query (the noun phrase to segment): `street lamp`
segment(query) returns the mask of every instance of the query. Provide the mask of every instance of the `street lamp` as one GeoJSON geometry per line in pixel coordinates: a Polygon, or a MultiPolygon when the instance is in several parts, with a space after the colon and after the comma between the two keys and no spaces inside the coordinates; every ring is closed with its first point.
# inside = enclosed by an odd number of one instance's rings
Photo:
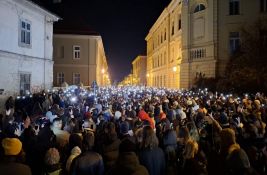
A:
{"type": "Polygon", "coordinates": [[[173,72],[176,72],[177,71],[177,67],[175,66],[172,68],[173,72]]]}
{"type": "Polygon", "coordinates": [[[101,71],[103,75],[105,73],[105,69],[103,67],[101,71]]]}
{"type": "Polygon", "coordinates": [[[148,72],[146,75],[148,78],[150,76],[148,72]]]}

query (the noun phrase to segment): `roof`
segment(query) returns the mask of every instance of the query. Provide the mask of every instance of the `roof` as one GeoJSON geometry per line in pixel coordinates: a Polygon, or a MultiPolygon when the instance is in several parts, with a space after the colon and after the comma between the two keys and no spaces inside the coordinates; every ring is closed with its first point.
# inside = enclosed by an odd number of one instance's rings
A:
{"type": "MultiPolygon", "coordinates": [[[[32,0],[25,0],[25,2],[27,2],[36,7],[44,11],[50,15],[51,15],[51,17],[55,18],[56,21],[62,18],[60,18],[60,17],[46,8],[45,9],[44,5],[41,5],[43,4],[38,2],[40,1],[34,0],[36,1],[32,0]]],[[[24,1],[18,1],[22,3],[24,1]]]]}

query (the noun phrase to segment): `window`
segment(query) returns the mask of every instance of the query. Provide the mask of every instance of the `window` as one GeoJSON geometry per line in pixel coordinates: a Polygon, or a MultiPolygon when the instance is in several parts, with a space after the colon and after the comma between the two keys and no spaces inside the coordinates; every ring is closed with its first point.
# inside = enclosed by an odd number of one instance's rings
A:
{"type": "Polygon", "coordinates": [[[30,86],[31,78],[31,74],[29,74],[21,73],[20,76],[20,94],[23,95],[27,93],[28,92],[30,92],[30,86]]]}
{"type": "Polygon", "coordinates": [[[194,12],[195,13],[197,13],[198,12],[206,9],[204,5],[205,4],[199,4],[195,7],[194,12]]]}
{"type": "Polygon", "coordinates": [[[80,59],[80,46],[73,46],[73,59],[80,59]]]}
{"type": "Polygon", "coordinates": [[[163,41],[163,35],[161,31],[161,44],[163,41]]]}
{"type": "Polygon", "coordinates": [[[182,29],[181,28],[181,14],[179,14],[178,17],[178,30],[182,29]]]}
{"type": "Polygon", "coordinates": [[[229,44],[230,54],[234,54],[232,53],[236,52],[240,45],[240,39],[239,32],[230,32],[229,37],[229,44]]]}
{"type": "Polygon", "coordinates": [[[239,15],[239,8],[240,4],[239,0],[230,0],[229,3],[229,14],[232,15],[239,15]]]}
{"type": "Polygon", "coordinates": [[[31,23],[28,21],[24,20],[20,20],[20,28],[19,32],[20,30],[19,45],[22,46],[31,46],[31,23]]]}
{"type": "Polygon", "coordinates": [[[166,39],[166,27],[164,30],[164,42],[166,39]]]}
{"type": "Polygon", "coordinates": [[[171,31],[171,35],[174,35],[174,21],[172,21],[171,31]]]}
{"type": "Polygon", "coordinates": [[[267,12],[267,0],[260,0],[260,11],[263,12],[267,12]]]}
{"type": "Polygon", "coordinates": [[[78,85],[80,82],[80,74],[78,73],[73,73],[73,84],[74,84],[78,85]]]}
{"type": "Polygon", "coordinates": [[[57,73],[57,83],[60,87],[64,81],[64,73],[60,72],[61,73],[57,73]]]}

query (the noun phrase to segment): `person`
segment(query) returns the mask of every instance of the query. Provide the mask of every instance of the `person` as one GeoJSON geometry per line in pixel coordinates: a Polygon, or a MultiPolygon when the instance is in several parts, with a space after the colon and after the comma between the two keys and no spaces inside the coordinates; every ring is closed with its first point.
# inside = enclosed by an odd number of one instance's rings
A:
{"type": "Polygon", "coordinates": [[[115,163],[118,157],[119,153],[119,146],[121,142],[119,138],[118,140],[116,129],[115,131],[115,124],[111,122],[109,122],[105,128],[104,142],[102,146],[102,153],[105,165],[105,167],[107,170],[111,168],[115,163]]]}
{"type": "Polygon", "coordinates": [[[247,155],[245,151],[241,148],[239,144],[236,143],[235,133],[233,129],[227,128],[226,128],[221,131],[220,135],[221,141],[221,146],[220,155],[223,161],[222,162],[223,164],[222,171],[226,173],[227,174],[232,174],[239,175],[244,174],[250,170],[250,163],[247,155]]]}
{"type": "Polygon", "coordinates": [[[58,150],[55,148],[51,148],[46,152],[44,161],[45,163],[45,174],[50,175],[58,175],[62,174],[62,171],[61,166],[59,162],[60,160],[60,156],[58,150]]]}
{"type": "Polygon", "coordinates": [[[104,173],[104,166],[103,159],[101,155],[97,153],[92,150],[94,145],[94,135],[92,132],[88,132],[84,135],[83,140],[84,148],[82,153],[74,159],[71,165],[70,172],[71,175],[103,175],[104,173]]]}
{"type": "Polygon", "coordinates": [[[199,150],[199,148],[197,142],[191,139],[186,143],[184,153],[184,161],[183,170],[183,174],[188,175],[203,175],[207,174],[206,167],[206,165],[200,161],[198,159],[196,156],[199,150]]]}
{"type": "Polygon", "coordinates": [[[126,138],[121,142],[121,143],[119,147],[119,155],[118,159],[116,163],[107,174],[110,175],[120,175],[118,174],[125,175],[123,174],[130,175],[147,175],[149,174],[146,168],[142,165],[140,165],[138,158],[135,152],[136,150],[136,146],[130,139],[126,138]]]}
{"type": "Polygon", "coordinates": [[[141,145],[141,149],[138,155],[140,163],[146,167],[150,175],[161,175],[165,174],[165,158],[164,153],[162,149],[158,147],[158,140],[153,130],[150,126],[145,126],[143,129],[143,136],[141,145]]]}
{"type": "Polygon", "coordinates": [[[4,150],[4,155],[3,159],[0,163],[0,170],[1,174],[9,175],[13,175],[17,174],[22,175],[31,175],[31,171],[30,167],[20,162],[23,155],[22,146],[22,144],[18,138],[6,138],[2,140],[2,146],[4,150]]]}
{"type": "Polygon", "coordinates": [[[69,141],[69,137],[71,135],[66,131],[62,130],[62,120],[59,118],[55,118],[53,121],[53,123],[51,127],[51,129],[56,136],[56,141],[59,146],[59,147],[63,148],[67,145],[69,141]]]}

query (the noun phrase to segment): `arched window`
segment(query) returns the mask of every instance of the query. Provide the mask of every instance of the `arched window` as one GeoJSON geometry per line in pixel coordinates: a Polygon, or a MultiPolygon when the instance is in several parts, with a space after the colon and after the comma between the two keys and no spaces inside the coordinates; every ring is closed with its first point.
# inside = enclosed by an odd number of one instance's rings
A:
{"type": "Polygon", "coordinates": [[[204,4],[198,4],[195,9],[194,12],[195,13],[196,13],[200,11],[207,9],[206,8],[204,4]]]}

